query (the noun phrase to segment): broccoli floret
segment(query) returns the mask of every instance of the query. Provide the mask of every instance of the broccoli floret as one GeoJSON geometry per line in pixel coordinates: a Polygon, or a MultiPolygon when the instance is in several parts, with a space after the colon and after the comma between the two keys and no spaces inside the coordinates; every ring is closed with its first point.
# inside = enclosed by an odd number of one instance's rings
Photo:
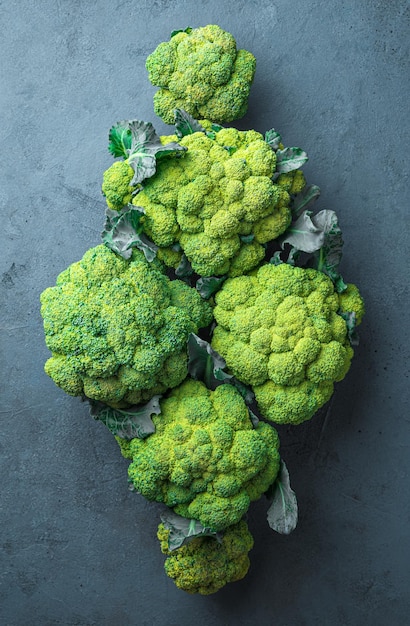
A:
{"type": "Polygon", "coordinates": [[[116,161],[113,165],[104,172],[103,177],[102,192],[106,198],[106,201],[109,208],[119,211],[122,207],[131,202],[132,196],[136,188],[130,185],[132,179],[134,175],[134,170],[130,167],[126,161],[116,161]]]}
{"type": "Polygon", "coordinates": [[[129,477],[138,492],[148,499],[163,502],[181,516],[199,520],[202,525],[218,531],[238,522],[247,510],[251,501],[257,500],[275,480],[279,467],[279,440],[276,432],[270,425],[261,422],[254,429],[246,405],[240,394],[232,385],[224,384],[212,392],[201,382],[188,379],[183,384],[172,391],[167,399],[161,400],[161,415],[152,417],[157,431],[145,439],[132,439],[130,446],[130,455],[134,458],[129,467],[129,477]]]}
{"type": "Polygon", "coordinates": [[[161,545],[161,550],[167,557],[164,566],[167,575],[173,580],[177,587],[189,593],[207,595],[214,593],[223,587],[228,583],[240,580],[247,574],[250,564],[248,553],[253,548],[253,539],[245,521],[241,520],[239,523],[226,529],[220,541],[210,536],[205,536],[194,538],[185,545],[172,551],[168,547],[169,530],[165,528],[163,524],[159,525],[157,535],[161,545]]]}
{"type": "Polygon", "coordinates": [[[169,124],[174,123],[174,109],[182,108],[196,118],[201,117],[209,118],[216,122],[229,122],[245,116],[250,88],[253,80],[256,66],[255,56],[245,50],[237,50],[234,37],[216,25],[209,25],[204,27],[176,33],[169,41],[159,44],[155,51],[147,58],[146,65],[151,83],[159,88],[154,97],[154,109],[156,114],[169,124]]]}
{"type": "Polygon", "coordinates": [[[213,318],[211,308],[194,289],[179,281],[171,281],[163,274],[163,266],[157,261],[147,262],[142,252],[134,248],[130,261],[126,261],[102,244],[86,252],[81,261],[73,264],[58,276],[56,286],[46,289],[41,296],[46,343],[52,354],[45,366],[46,373],[70,395],[85,395],[90,398],[102,401],[114,407],[123,407],[149,400],[152,396],[180,384],[187,374],[187,351],[186,344],[189,334],[209,324],[213,318]]]}
{"type": "Polygon", "coordinates": [[[216,304],[214,313],[217,325],[214,331],[212,343],[213,348],[220,353],[233,373],[239,380],[252,386],[262,415],[275,422],[297,424],[310,418],[332,395],[334,383],[343,379],[349,369],[353,351],[349,343],[346,322],[338,312],[341,308],[357,311],[359,319],[364,304],[356,287],[350,286],[345,294],[336,294],[332,281],[324,273],[311,269],[304,269],[283,264],[277,266],[266,264],[249,276],[228,279],[215,297],[216,304]]]}
{"type": "Polygon", "coordinates": [[[363,316],[365,312],[364,302],[361,296],[357,287],[353,284],[349,283],[347,286],[346,290],[339,294],[340,311],[344,313],[352,312],[355,313],[355,320],[357,326],[361,323],[363,316]]]}
{"type": "MultiPolygon", "coordinates": [[[[181,138],[180,145],[189,149],[181,159],[165,159],[158,162],[156,174],[144,182],[144,189],[132,200],[146,212],[142,220],[145,233],[160,247],[169,248],[178,242],[195,271],[202,276],[223,275],[238,276],[255,268],[264,257],[265,252],[262,244],[275,239],[285,231],[291,220],[290,195],[282,186],[271,182],[276,166],[276,154],[257,131],[239,131],[233,128],[225,128],[213,132],[214,139],[202,132],[196,132],[181,138]],[[243,235],[254,237],[252,244],[241,239],[243,235]]],[[[163,142],[173,141],[173,137],[162,137],[163,142]]],[[[204,120],[201,124],[206,128],[209,124],[204,120]]]]}

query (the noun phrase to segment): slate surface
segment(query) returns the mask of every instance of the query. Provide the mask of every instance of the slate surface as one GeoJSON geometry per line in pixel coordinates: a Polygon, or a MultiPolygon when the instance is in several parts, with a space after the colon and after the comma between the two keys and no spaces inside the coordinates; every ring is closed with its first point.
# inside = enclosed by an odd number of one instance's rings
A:
{"type": "Polygon", "coordinates": [[[409,622],[409,396],[408,392],[409,328],[408,194],[409,6],[405,0],[288,1],[246,0],[153,1],[7,0],[0,3],[0,105],[2,250],[1,255],[1,511],[0,624],[10,626],[184,626],[192,623],[221,626],[328,626],[402,626],[409,622]],[[160,133],[167,129],[153,116],[152,95],[144,67],[145,57],[175,29],[217,23],[235,35],[239,46],[253,51],[259,64],[247,116],[238,123],[238,128],[279,129],[288,145],[302,146],[311,157],[304,170],[309,180],[323,189],[319,207],[337,210],[346,242],[342,275],[359,285],[368,304],[360,344],[348,378],[339,384],[327,413],[296,429],[281,429],[283,451],[299,501],[301,522],[292,536],[281,537],[268,530],[264,501],[252,506],[249,519],[255,542],[249,576],[210,597],[190,596],[176,589],[162,571],[163,559],[155,538],[158,507],[127,491],[126,466],[109,431],[89,418],[80,400],[65,396],[42,371],[48,352],[44,344],[38,301],[40,292],[55,281],[56,274],[98,242],[105,208],[100,192],[101,174],[112,162],[106,148],[107,129],[117,120],[137,117],[154,122],[160,133]]]}

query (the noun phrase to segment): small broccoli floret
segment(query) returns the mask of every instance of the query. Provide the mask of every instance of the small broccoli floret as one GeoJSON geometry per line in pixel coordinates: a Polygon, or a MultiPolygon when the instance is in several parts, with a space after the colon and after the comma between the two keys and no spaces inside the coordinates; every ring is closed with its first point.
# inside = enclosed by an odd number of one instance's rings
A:
{"type": "Polygon", "coordinates": [[[170,125],[174,122],[174,109],[182,108],[196,118],[201,117],[209,118],[216,122],[228,122],[245,116],[250,89],[254,76],[256,64],[255,57],[247,50],[237,50],[234,37],[216,25],[209,25],[204,27],[176,33],[169,41],[159,44],[155,51],[147,58],[146,65],[151,83],[161,89],[154,95],[154,109],[157,115],[170,125]]]}
{"type": "MultiPolygon", "coordinates": [[[[158,163],[156,174],[144,182],[144,188],[133,200],[134,204],[143,207],[145,214],[142,220],[145,233],[159,246],[168,248],[178,242],[195,271],[202,276],[223,275],[238,276],[255,268],[264,257],[265,252],[262,245],[276,238],[283,233],[291,222],[290,195],[282,186],[271,182],[276,166],[276,154],[257,131],[239,131],[233,128],[224,128],[213,132],[212,138],[203,132],[196,132],[181,138],[180,145],[188,149],[181,159],[166,159],[158,163]],[[245,235],[255,239],[250,243],[240,238],[245,235]]],[[[172,141],[172,137],[163,137],[162,142],[172,141]]],[[[202,121],[205,129],[210,125],[207,121],[202,121]]]]}
{"type": "Polygon", "coordinates": [[[132,196],[136,188],[130,185],[132,179],[134,175],[134,170],[124,161],[116,161],[113,165],[104,172],[103,177],[102,192],[106,198],[106,201],[109,208],[119,211],[124,206],[131,202],[132,196]]]}
{"type": "Polygon", "coordinates": [[[347,289],[339,294],[339,299],[340,311],[344,313],[352,312],[355,313],[355,319],[356,325],[359,325],[361,322],[365,312],[364,302],[357,287],[352,283],[347,284],[347,289]]]}
{"type": "Polygon", "coordinates": [[[167,575],[173,580],[177,587],[189,593],[207,595],[214,593],[223,587],[228,583],[240,580],[247,574],[250,564],[248,553],[253,548],[253,539],[248,529],[246,522],[241,520],[238,524],[231,526],[225,530],[220,541],[210,536],[205,536],[194,538],[185,545],[172,551],[168,547],[169,530],[165,528],[163,524],[159,525],[157,535],[161,545],[161,550],[167,557],[164,566],[167,575]]]}
{"type": "Polygon", "coordinates": [[[141,251],[134,249],[130,261],[123,260],[103,244],[88,251],[81,261],[73,264],[58,276],[56,286],[45,290],[41,297],[46,343],[52,354],[45,366],[46,373],[70,395],[84,395],[116,407],[126,406],[149,400],[153,396],[181,383],[187,375],[187,341],[189,334],[209,324],[213,318],[211,308],[194,289],[179,281],[171,281],[164,275],[162,265],[156,260],[149,264],[141,251]]]}
{"type": "Polygon", "coordinates": [[[358,289],[351,285],[344,295],[336,293],[332,282],[324,273],[311,269],[304,269],[283,264],[277,266],[266,264],[251,276],[244,276],[227,280],[215,297],[216,304],[214,313],[217,324],[213,335],[212,346],[226,361],[227,365],[239,380],[252,386],[261,412],[266,418],[278,423],[299,423],[310,418],[332,395],[334,382],[342,380],[348,371],[353,353],[348,337],[346,322],[338,312],[341,307],[357,311],[360,319],[363,306],[358,289]]]}
{"type": "Polygon", "coordinates": [[[236,388],[228,384],[221,385],[213,392],[207,389],[203,383],[189,379],[172,391],[167,399],[161,400],[161,415],[152,417],[157,431],[146,439],[132,439],[130,450],[133,460],[129,467],[129,476],[137,491],[148,499],[163,502],[178,514],[185,517],[199,520],[202,525],[218,531],[238,522],[247,510],[251,501],[258,499],[276,478],[279,466],[278,437],[276,431],[268,424],[260,422],[254,429],[246,405],[236,388]]]}

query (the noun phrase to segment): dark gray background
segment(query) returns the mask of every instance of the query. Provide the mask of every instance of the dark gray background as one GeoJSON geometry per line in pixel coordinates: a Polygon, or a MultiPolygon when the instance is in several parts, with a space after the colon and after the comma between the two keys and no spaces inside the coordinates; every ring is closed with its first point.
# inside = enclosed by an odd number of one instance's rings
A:
{"type": "Polygon", "coordinates": [[[402,626],[410,623],[409,580],[409,425],[408,392],[409,327],[408,196],[409,4],[403,0],[324,0],[188,1],[7,0],[0,2],[1,263],[1,512],[0,623],[12,626],[96,625],[100,626],[269,625],[281,626],[342,625],[402,626]],[[345,279],[359,285],[368,305],[359,346],[348,378],[338,385],[329,412],[296,429],[281,429],[282,449],[300,505],[300,522],[292,536],[280,537],[267,528],[265,501],[253,505],[248,518],[255,540],[248,577],[209,597],[191,596],[177,589],[163,572],[163,559],[156,538],[158,507],[127,491],[126,466],[109,431],[89,417],[84,404],[60,391],[42,371],[49,354],[44,344],[38,294],[53,283],[58,273],[99,242],[105,204],[100,193],[102,172],[113,162],[106,149],[108,128],[119,119],[136,118],[152,121],[161,133],[167,129],[152,113],[152,94],[144,66],[146,56],[175,29],[217,23],[235,35],[239,46],[254,52],[258,65],[247,116],[237,124],[239,128],[280,129],[286,144],[300,146],[311,155],[304,173],[323,190],[318,207],[337,210],[346,243],[342,269],[345,279]]]}

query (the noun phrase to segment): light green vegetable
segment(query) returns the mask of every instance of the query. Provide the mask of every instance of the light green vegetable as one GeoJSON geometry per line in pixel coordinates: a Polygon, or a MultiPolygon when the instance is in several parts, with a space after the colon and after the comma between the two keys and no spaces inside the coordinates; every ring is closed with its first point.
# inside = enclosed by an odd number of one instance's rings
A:
{"type": "Polygon", "coordinates": [[[201,298],[197,291],[179,280],[171,281],[165,276],[162,264],[154,260],[149,264],[140,250],[134,249],[130,260],[122,259],[103,244],[87,251],[82,260],[73,264],[58,276],[56,286],[46,289],[41,297],[46,343],[53,354],[45,366],[46,373],[65,391],[72,395],[84,395],[117,408],[122,408],[149,400],[153,396],[181,383],[187,375],[187,341],[189,334],[209,324],[212,319],[212,312],[208,303],[201,298]]]}
{"type": "Polygon", "coordinates": [[[254,428],[244,401],[236,388],[229,384],[222,384],[213,391],[208,390],[202,382],[187,379],[182,385],[170,392],[167,398],[160,401],[161,415],[152,417],[156,431],[146,439],[132,439],[129,448],[129,455],[132,459],[129,469],[129,477],[136,490],[148,499],[162,502],[184,517],[198,520],[203,526],[218,531],[238,522],[249,508],[250,502],[259,499],[275,479],[279,468],[279,443],[276,431],[269,425],[261,422],[254,428]]]}
{"type": "Polygon", "coordinates": [[[154,109],[157,115],[170,125],[174,122],[174,109],[183,109],[196,118],[201,117],[211,119],[216,122],[230,122],[246,114],[249,92],[254,76],[256,64],[255,57],[247,50],[238,50],[233,36],[216,25],[209,25],[201,28],[189,29],[182,31],[175,31],[170,41],[159,44],[155,51],[147,58],[146,65],[151,83],[160,88],[154,96],[154,109]]]}
{"type": "Polygon", "coordinates": [[[332,395],[334,382],[342,380],[348,371],[353,352],[349,342],[346,322],[338,312],[341,306],[354,306],[361,311],[362,301],[357,291],[343,304],[343,297],[337,293],[331,279],[323,273],[313,269],[304,269],[286,264],[276,265],[266,264],[251,275],[227,280],[215,297],[216,305],[214,313],[217,324],[213,334],[212,347],[224,358],[229,369],[237,379],[252,386],[260,410],[263,416],[275,422],[297,424],[310,418],[332,395]]]}
{"type": "Polygon", "coordinates": [[[220,540],[209,536],[202,536],[194,538],[186,544],[172,551],[168,547],[170,531],[163,523],[159,525],[157,535],[161,545],[161,550],[167,557],[164,567],[167,574],[173,580],[177,587],[189,593],[198,593],[202,595],[208,595],[216,592],[228,583],[237,581],[245,577],[248,571],[250,564],[248,553],[253,548],[253,539],[244,520],[226,529],[220,540]]]}

